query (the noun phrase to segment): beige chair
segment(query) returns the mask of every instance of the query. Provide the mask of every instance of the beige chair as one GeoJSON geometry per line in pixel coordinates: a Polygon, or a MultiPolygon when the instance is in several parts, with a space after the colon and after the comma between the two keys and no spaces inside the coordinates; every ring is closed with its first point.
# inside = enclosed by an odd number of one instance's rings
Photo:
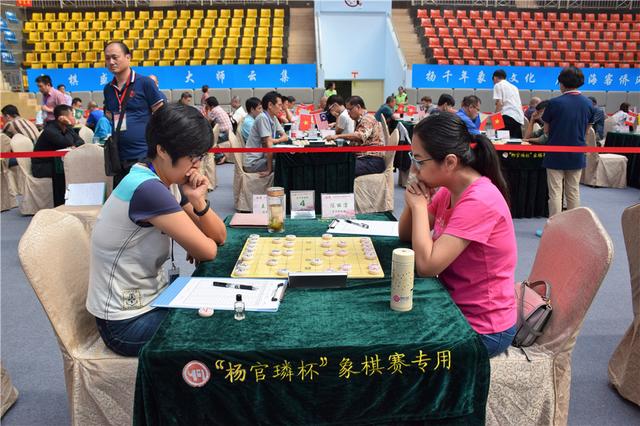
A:
{"type": "MultiPolygon", "coordinates": [[[[386,167],[384,172],[376,174],[365,175],[356,177],[354,181],[354,190],[356,213],[368,213],[375,212],[392,211],[394,207],[394,185],[393,162],[396,151],[386,151],[384,159],[386,167]]],[[[388,146],[397,146],[399,139],[399,133],[397,129],[390,135],[388,146]]]]}
{"type": "Polygon", "coordinates": [[[87,143],[70,151],[64,158],[63,162],[66,184],[85,183],[93,183],[104,182],[106,187],[106,197],[110,196],[113,186],[113,178],[105,175],[104,158],[104,148],[99,145],[88,143],[87,143]]]}
{"type": "Polygon", "coordinates": [[[0,379],[1,385],[0,392],[1,404],[1,408],[0,417],[4,415],[13,405],[16,401],[19,394],[17,390],[13,384],[10,377],[8,373],[0,361],[0,379]]]}
{"type": "Polygon", "coordinates": [[[526,355],[518,348],[510,347],[507,352],[491,359],[491,377],[486,418],[489,425],[566,425],[569,411],[572,351],[586,314],[610,266],[613,255],[613,244],[608,234],[592,210],[580,207],[556,215],[549,219],[544,230],[529,278],[530,281],[545,280],[552,285],[551,296],[553,313],[542,335],[535,344],[525,349],[526,355]]]}
{"type": "MultiPolygon", "coordinates": [[[[628,160],[626,156],[615,154],[602,154],[594,152],[587,154],[586,168],[582,170],[581,183],[586,185],[599,187],[622,188],[626,187],[627,164],[628,160]]],[[[593,128],[588,128],[586,135],[587,146],[596,146],[596,137],[593,128]]]]}
{"type": "MultiPolygon", "coordinates": [[[[32,215],[41,209],[53,208],[53,191],[51,178],[35,178],[32,173],[31,168],[31,158],[18,158],[17,161],[20,172],[24,179],[24,186],[21,188],[23,196],[19,203],[19,209],[22,215],[32,215]]],[[[33,142],[27,137],[20,134],[15,134],[11,140],[12,151],[17,152],[33,152],[33,142]]]]}
{"type": "MultiPolygon", "coordinates": [[[[240,142],[242,147],[244,147],[246,142],[243,137],[242,132],[242,127],[246,116],[241,118],[237,125],[236,136],[237,140],[240,142]]],[[[235,157],[231,155],[227,157],[228,162],[229,161],[235,161],[235,157]]]]}
{"type": "Polygon", "coordinates": [[[604,137],[606,142],[606,136],[607,136],[609,132],[613,132],[616,126],[616,124],[615,120],[610,117],[609,117],[605,119],[604,124],[604,137]]]}
{"type": "MultiPolygon", "coordinates": [[[[249,173],[244,171],[243,166],[243,153],[237,151],[233,153],[235,163],[233,184],[234,198],[234,206],[237,211],[242,211],[249,212],[253,210],[253,194],[265,194],[268,187],[273,186],[274,178],[273,173],[265,177],[260,177],[258,173],[249,173]]],[[[235,148],[242,148],[241,142],[237,139],[233,133],[229,134],[231,146],[235,148]]]]}
{"type": "MultiPolygon", "coordinates": [[[[15,186],[12,189],[11,180],[12,182],[11,172],[8,165],[9,159],[2,159],[0,162],[0,211],[8,210],[17,207],[17,202],[16,198],[17,190],[15,186]]],[[[0,132],[0,144],[2,152],[11,152],[10,139],[6,134],[0,132]]]]}
{"type": "Polygon", "coordinates": [[[380,124],[385,145],[389,145],[390,143],[390,134],[389,130],[388,125],[385,119],[384,118],[380,124]]]}
{"type": "Polygon", "coordinates": [[[20,241],[18,248],[19,257],[25,274],[50,321],[58,340],[64,363],[64,371],[70,410],[71,424],[75,426],[94,425],[120,425],[131,424],[138,359],[134,357],[123,357],[114,353],[105,346],[97,330],[95,319],[85,308],[89,276],[89,257],[90,249],[89,238],[78,218],[53,210],[42,210],[35,215],[20,241]]]}
{"type": "MultiPolygon", "coordinates": [[[[212,191],[216,188],[217,184],[216,168],[215,157],[213,153],[208,153],[204,158],[201,163],[200,172],[206,176],[209,180],[209,185],[208,190],[212,191]]],[[[213,127],[214,143],[213,145],[215,148],[218,137],[218,125],[213,127]]]]}
{"type": "Polygon", "coordinates": [[[622,397],[640,406],[640,204],[636,204],[623,212],[622,219],[622,226],[630,272],[633,310],[634,316],[633,321],[609,361],[609,380],[618,391],[622,397]]]}
{"type": "MultiPolygon", "coordinates": [[[[20,167],[9,167],[9,159],[2,160],[3,167],[6,172],[2,175],[4,180],[6,177],[9,193],[14,197],[22,194],[22,188],[24,185],[24,178],[19,168],[20,167]]],[[[11,138],[7,135],[3,133],[0,133],[0,152],[12,152],[11,143],[11,138]]]]}
{"type": "Polygon", "coordinates": [[[85,144],[93,144],[94,131],[89,128],[89,127],[82,125],[84,126],[80,127],[79,134],[80,138],[83,140],[85,144]]]}

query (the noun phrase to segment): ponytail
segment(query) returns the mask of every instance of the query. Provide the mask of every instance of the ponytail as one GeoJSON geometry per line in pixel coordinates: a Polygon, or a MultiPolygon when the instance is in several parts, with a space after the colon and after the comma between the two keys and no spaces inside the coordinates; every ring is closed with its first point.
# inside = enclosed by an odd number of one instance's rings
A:
{"type": "Polygon", "coordinates": [[[472,149],[474,154],[473,159],[468,165],[482,175],[490,179],[493,184],[497,187],[510,207],[510,196],[507,184],[502,173],[500,160],[493,144],[487,137],[481,134],[472,135],[472,142],[476,146],[472,149]]]}

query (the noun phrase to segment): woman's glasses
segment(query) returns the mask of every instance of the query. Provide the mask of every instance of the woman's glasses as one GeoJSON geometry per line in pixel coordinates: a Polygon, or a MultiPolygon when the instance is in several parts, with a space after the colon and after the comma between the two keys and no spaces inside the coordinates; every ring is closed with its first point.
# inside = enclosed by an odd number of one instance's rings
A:
{"type": "Polygon", "coordinates": [[[413,152],[409,151],[408,154],[411,161],[414,166],[419,170],[422,168],[422,164],[428,161],[433,160],[433,158],[429,158],[421,160],[418,160],[414,157],[413,152]]]}

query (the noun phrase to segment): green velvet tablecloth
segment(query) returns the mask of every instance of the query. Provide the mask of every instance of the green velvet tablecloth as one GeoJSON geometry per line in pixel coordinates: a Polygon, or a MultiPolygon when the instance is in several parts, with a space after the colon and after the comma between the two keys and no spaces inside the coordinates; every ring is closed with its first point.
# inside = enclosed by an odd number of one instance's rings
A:
{"type": "MultiPolygon", "coordinates": [[[[489,381],[489,364],[486,351],[479,337],[470,327],[446,291],[436,279],[415,279],[413,311],[401,313],[389,309],[389,284],[387,280],[352,280],[348,288],[317,290],[289,289],[277,313],[248,312],[245,321],[234,321],[232,311],[217,311],[212,318],[200,318],[194,310],[172,309],[156,334],[140,353],[134,412],[134,425],[254,425],[354,425],[407,424],[426,421],[430,424],[484,424],[489,381]],[[204,363],[212,375],[203,387],[189,387],[182,376],[183,367],[193,359],[204,363]]],[[[201,264],[193,275],[207,276],[228,275],[250,230],[229,229],[228,240],[215,261],[201,264]]],[[[303,236],[314,236],[326,231],[327,221],[288,221],[287,232],[303,236]]],[[[391,250],[399,245],[397,238],[374,238],[374,245],[387,275],[390,269],[391,250]]]]}
{"type": "MultiPolygon", "coordinates": [[[[605,143],[605,147],[640,147],[640,134],[628,133],[609,132],[606,136],[605,143]]],[[[640,189],[640,154],[623,154],[628,158],[627,169],[627,185],[636,188],[640,189]]]]}

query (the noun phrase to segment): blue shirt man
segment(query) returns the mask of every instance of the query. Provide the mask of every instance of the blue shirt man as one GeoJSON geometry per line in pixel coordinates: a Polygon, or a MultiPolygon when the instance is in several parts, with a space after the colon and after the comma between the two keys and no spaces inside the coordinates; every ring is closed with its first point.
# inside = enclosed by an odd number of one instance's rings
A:
{"type": "Polygon", "coordinates": [[[100,118],[104,116],[104,112],[92,103],[90,103],[89,108],[92,108],[92,104],[95,109],[92,110],[87,118],[86,123],[87,127],[89,127],[93,129],[97,124],[100,118]]]}
{"type": "Polygon", "coordinates": [[[461,107],[456,113],[462,120],[465,124],[470,134],[475,135],[480,134],[479,128],[481,123],[479,114],[474,118],[476,119],[471,119],[465,112],[461,107]]]}
{"type": "Polygon", "coordinates": [[[244,141],[246,141],[249,137],[251,129],[255,121],[254,117],[250,116],[252,115],[248,115],[244,117],[244,118],[241,130],[241,133],[243,137],[244,141]]]}

